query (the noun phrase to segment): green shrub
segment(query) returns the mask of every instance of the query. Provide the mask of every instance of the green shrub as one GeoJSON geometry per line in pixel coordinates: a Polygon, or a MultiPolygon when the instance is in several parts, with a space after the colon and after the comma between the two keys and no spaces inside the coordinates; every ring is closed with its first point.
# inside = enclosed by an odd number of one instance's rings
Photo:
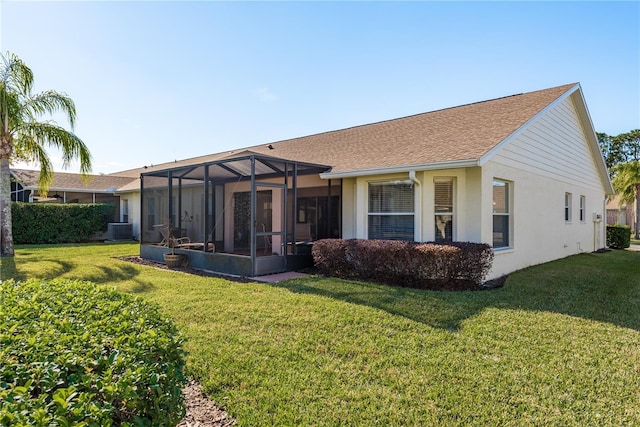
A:
{"type": "Polygon", "coordinates": [[[23,203],[12,203],[13,236],[15,244],[38,244],[88,242],[98,232],[107,230],[107,224],[113,219],[115,206],[110,204],[57,204],[23,203]]]}
{"type": "Polygon", "coordinates": [[[181,389],[184,382],[182,340],[172,322],[160,315],[157,308],[139,298],[98,287],[89,283],[58,280],[17,282],[11,280],[0,283],[0,425],[142,425],[176,425],[185,413],[181,389]]]}
{"type": "Polygon", "coordinates": [[[606,230],[606,242],[608,247],[615,249],[622,249],[630,247],[631,230],[629,226],[617,225],[607,225],[606,230]]]}
{"type": "Polygon", "coordinates": [[[424,243],[390,240],[326,239],[315,242],[312,251],[315,265],[321,273],[337,277],[367,280],[403,286],[427,289],[465,289],[472,288],[482,282],[492,267],[493,251],[489,245],[469,242],[455,242],[447,244],[424,243]]]}

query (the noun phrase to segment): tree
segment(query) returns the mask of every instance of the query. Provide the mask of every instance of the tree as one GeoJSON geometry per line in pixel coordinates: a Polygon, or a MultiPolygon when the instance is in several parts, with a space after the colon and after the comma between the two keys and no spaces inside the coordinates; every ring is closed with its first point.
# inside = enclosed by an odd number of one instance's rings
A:
{"type": "Polygon", "coordinates": [[[627,161],[623,146],[621,144],[621,140],[604,133],[597,133],[598,142],[610,175],[612,175],[612,169],[616,164],[627,161]]]}
{"type": "Polygon", "coordinates": [[[613,168],[614,175],[612,183],[616,192],[621,195],[621,200],[629,204],[635,203],[635,225],[634,229],[635,235],[635,239],[640,239],[639,227],[640,219],[640,160],[634,160],[624,163],[620,163],[613,168]]]}
{"type": "Polygon", "coordinates": [[[81,172],[84,177],[91,171],[91,155],[83,141],[72,132],[76,117],[75,103],[67,95],[51,90],[32,95],[33,74],[30,68],[14,53],[0,54],[2,61],[0,65],[0,256],[14,256],[12,229],[11,206],[10,165],[14,160],[24,160],[39,163],[40,167],[39,189],[42,194],[46,194],[53,177],[52,164],[44,148],[53,147],[59,149],[63,157],[63,167],[67,168],[74,159],[79,159],[81,172]],[[52,115],[59,112],[65,115],[71,127],[71,131],[64,129],[51,120],[39,121],[44,114],[52,115]]]}
{"type": "Polygon", "coordinates": [[[625,160],[623,161],[629,162],[635,160],[640,160],[640,129],[636,129],[625,133],[614,136],[611,143],[621,148],[624,153],[625,160]]]}
{"type": "Polygon", "coordinates": [[[611,176],[613,176],[613,170],[614,166],[620,163],[629,162],[635,160],[640,160],[640,129],[636,129],[625,133],[620,134],[616,136],[611,136],[604,133],[597,133],[598,142],[606,164],[609,170],[611,176]]]}

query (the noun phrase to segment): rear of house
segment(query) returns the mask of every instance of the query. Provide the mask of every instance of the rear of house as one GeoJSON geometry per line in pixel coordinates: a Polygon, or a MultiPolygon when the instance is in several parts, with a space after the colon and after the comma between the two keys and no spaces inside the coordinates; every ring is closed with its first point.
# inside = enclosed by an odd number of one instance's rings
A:
{"type": "Polygon", "coordinates": [[[589,252],[605,246],[605,197],[613,192],[579,83],[562,86],[381,122],[181,161],[118,174],[136,179],[118,191],[141,240],[141,253],[158,258],[157,244],[162,241],[154,226],[167,219],[195,244],[184,250],[194,261],[218,258],[213,269],[230,268],[217,254],[249,257],[248,274],[265,274],[295,267],[286,261],[287,255],[303,255],[309,240],[330,237],[448,242],[453,241],[487,242],[494,247],[495,257],[492,278],[532,265],[582,252],[589,252]],[[301,233],[309,234],[309,238],[299,239],[301,233]]]}

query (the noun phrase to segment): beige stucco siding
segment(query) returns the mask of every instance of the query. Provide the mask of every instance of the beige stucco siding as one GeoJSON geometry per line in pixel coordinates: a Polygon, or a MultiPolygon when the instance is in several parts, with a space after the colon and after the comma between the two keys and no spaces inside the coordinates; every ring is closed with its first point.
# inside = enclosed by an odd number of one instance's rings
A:
{"type": "MultiPolygon", "coordinates": [[[[454,183],[454,239],[459,241],[478,240],[481,234],[479,216],[480,183],[476,181],[480,177],[479,168],[460,168],[429,171],[418,171],[415,176],[418,182],[415,188],[415,204],[414,215],[415,241],[433,241],[435,237],[434,194],[434,181],[440,179],[451,179],[454,183]]],[[[344,179],[343,184],[342,233],[344,238],[368,239],[368,201],[369,183],[390,181],[409,180],[409,173],[392,174],[375,175],[344,179]]]]}
{"type": "Polygon", "coordinates": [[[120,198],[121,202],[120,207],[120,215],[119,219],[122,220],[124,212],[123,211],[123,205],[122,201],[127,199],[128,203],[128,222],[132,224],[132,233],[134,238],[139,240],[140,236],[140,194],[139,190],[134,192],[124,193],[119,193],[120,198]]]}

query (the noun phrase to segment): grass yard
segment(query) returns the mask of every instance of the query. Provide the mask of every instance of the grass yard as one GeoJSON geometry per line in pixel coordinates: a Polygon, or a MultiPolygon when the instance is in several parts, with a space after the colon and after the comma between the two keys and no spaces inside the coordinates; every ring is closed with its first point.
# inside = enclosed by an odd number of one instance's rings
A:
{"type": "Polygon", "coordinates": [[[188,373],[199,379],[211,396],[244,426],[285,425],[465,425],[640,426],[640,252],[623,251],[580,255],[514,273],[502,289],[480,292],[439,293],[318,277],[293,280],[276,285],[245,283],[189,275],[122,262],[114,257],[139,253],[137,245],[130,244],[18,247],[15,260],[2,259],[2,277],[61,277],[88,280],[142,296],[159,304],[176,322],[188,340],[188,373]]]}

